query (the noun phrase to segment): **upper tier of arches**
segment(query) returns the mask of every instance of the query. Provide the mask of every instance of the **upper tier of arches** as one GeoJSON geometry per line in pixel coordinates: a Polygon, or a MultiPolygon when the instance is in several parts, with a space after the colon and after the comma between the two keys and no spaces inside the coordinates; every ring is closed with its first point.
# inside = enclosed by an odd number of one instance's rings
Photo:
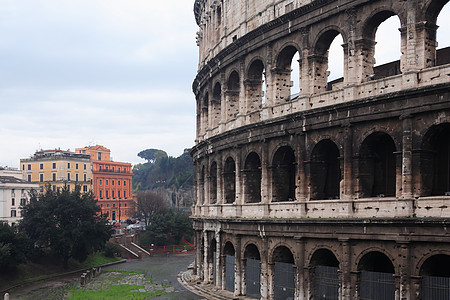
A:
{"type": "MultiPolygon", "coordinates": [[[[264,24],[217,52],[202,58],[212,47],[200,44],[200,69],[193,86],[197,102],[197,142],[201,141],[220,133],[245,125],[305,110],[412,88],[447,82],[446,74],[450,73],[449,60],[450,47],[438,51],[436,35],[439,29],[436,22],[443,9],[449,9],[448,1],[424,0],[410,8],[407,1],[373,1],[360,7],[353,3],[351,7],[343,3],[339,9],[330,1],[315,1],[293,10],[273,21],[264,24]],[[398,19],[401,28],[392,28],[390,34],[399,36],[400,44],[396,50],[401,53],[399,60],[377,66],[375,59],[378,29],[382,23],[391,18],[398,19]],[[335,60],[329,48],[337,38],[342,39],[341,78],[331,79],[330,75],[337,72],[329,68],[335,60]]],[[[222,19],[228,13],[227,6],[232,7],[232,0],[212,1],[210,7],[221,7],[222,19]]],[[[209,1],[197,1],[196,5],[205,4],[209,1]]]]}

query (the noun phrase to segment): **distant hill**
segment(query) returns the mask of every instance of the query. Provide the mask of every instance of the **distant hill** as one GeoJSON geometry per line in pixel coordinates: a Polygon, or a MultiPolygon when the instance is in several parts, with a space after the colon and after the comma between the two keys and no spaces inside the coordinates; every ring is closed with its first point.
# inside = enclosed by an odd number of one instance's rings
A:
{"type": "Polygon", "coordinates": [[[156,191],[169,201],[172,207],[183,208],[189,208],[193,202],[193,164],[189,152],[190,149],[186,149],[182,155],[176,158],[167,155],[165,151],[157,149],[146,149],[137,154],[148,162],[142,164],[138,164],[133,167],[133,188],[135,191],[150,190],[156,191]]]}

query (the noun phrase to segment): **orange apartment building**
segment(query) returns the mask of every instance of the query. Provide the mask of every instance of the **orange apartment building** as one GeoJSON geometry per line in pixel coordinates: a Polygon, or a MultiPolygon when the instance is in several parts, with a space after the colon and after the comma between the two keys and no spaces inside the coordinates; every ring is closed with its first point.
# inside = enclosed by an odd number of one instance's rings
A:
{"type": "Polygon", "coordinates": [[[91,159],[94,197],[97,199],[102,213],[107,215],[109,220],[121,220],[133,217],[136,207],[132,192],[132,165],[129,163],[111,161],[110,149],[99,145],[80,148],[76,148],[75,153],[89,154],[91,159]]]}

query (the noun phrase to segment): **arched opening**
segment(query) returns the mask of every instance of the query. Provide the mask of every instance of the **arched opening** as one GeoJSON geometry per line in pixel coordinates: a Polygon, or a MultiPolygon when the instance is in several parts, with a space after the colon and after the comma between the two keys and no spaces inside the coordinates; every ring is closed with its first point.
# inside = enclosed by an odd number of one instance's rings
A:
{"type": "Polygon", "coordinates": [[[388,134],[380,132],[375,132],[365,138],[360,149],[359,169],[360,193],[361,197],[388,197],[395,196],[396,178],[396,159],[394,154],[396,150],[394,142],[388,134]]]}
{"type": "Polygon", "coordinates": [[[296,186],[295,182],[296,172],[296,163],[293,149],[288,146],[283,146],[277,150],[274,156],[272,164],[272,202],[287,201],[291,201],[295,200],[295,192],[296,186]]]}
{"type": "Polygon", "coordinates": [[[246,112],[249,113],[254,112],[260,109],[264,105],[265,99],[264,91],[265,89],[265,85],[264,83],[265,79],[264,65],[261,60],[254,60],[250,66],[248,72],[248,77],[246,83],[246,93],[247,105],[246,112]]]}
{"type": "Polygon", "coordinates": [[[449,295],[450,287],[450,256],[443,254],[440,254],[429,257],[423,264],[420,270],[420,276],[422,276],[421,295],[421,299],[425,300],[444,299],[448,299],[449,295]]]}
{"type": "Polygon", "coordinates": [[[218,81],[214,86],[211,103],[211,118],[212,128],[213,128],[217,127],[221,120],[221,102],[222,92],[221,85],[218,81]]]}
{"type": "Polygon", "coordinates": [[[300,91],[299,78],[299,54],[297,49],[293,46],[286,46],[279,54],[277,60],[277,66],[273,73],[275,85],[274,87],[275,93],[275,103],[280,103],[291,100],[295,98],[299,95],[300,91]]]}
{"type": "Polygon", "coordinates": [[[245,161],[243,173],[244,185],[244,203],[254,203],[261,202],[261,180],[262,176],[261,165],[261,161],[258,154],[251,152],[247,157],[245,161]]]}
{"type": "Polygon", "coordinates": [[[209,93],[207,92],[204,97],[203,99],[202,112],[202,126],[204,130],[204,134],[209,128],[209,111],[208,113],[209,107],[209,93]]]}
{"type": "Polygon", "coordinates": [[[233,203],[235,202],[236,192],[236,177],[235,162],[232,157],[228,157],[225,162],[223,175],[224,177],[224,193],[225,203],[233,203]]]}
{"type": "Polygon", "coordinates": [[[398,29],[401,27],[399,19],[393,11],[381,11],[372,16],[365,24],[363,29],[364,41],[361,49],[363,77],[362,80],[365,81],[382,78],[399,74],[401,73],[400,62],[399,58],[402,49],[401,42],[401,35],[398,29]],[[393,45],[397,46],[397,50],[393,50],[393,45]],[[378,65],[376,69],[374,65],[378,65]]]}
{"type": "Polygon", "coordinates": [[[274,295],[274,299],[294,299],[295,291],[295,263],[292,252],[287,247],[283,246],[279,246],[274,250],[272,260],[274,264],[273,289],[274,295]]]}
{"type": "Polygon", "coordinates": [[[326,249],[319,249],[312,256],[310,264],[312,268],[311,271],[311,276],[313,283],[314,299],[338,299],[339,295],[339,262],[334,254],[330,250],[326,249]]]}
{"type": "Polygon", "coordinates": [[[260,289],[261,269],[261,263],[260,254],[258,248],[254,244],[250,244],[246,246],[244,253],[245,267],[245,284],[246,288],[245,295],[248,297],[259,299],[261,295],[260,289]]]}
{"type": "Polygon", "coordinates": [[[312,58],[313,63],[312,70],[313,68],[314,93],[318,93],[342,87],[343,77],[342,78],[344,62],[343,48],[337,49],[339,46],[343,44],[343,39],[339,31],[332,29],[323,33],[318,40],[314,48],[314,54],[312,58]],[[336,41],[333,45],[332,54],[330,51],[330,47],[334,41],[336,41]],[[332,78],[337,78],[332,81],[329,80],[332,78]],[[328,76],[333,74],[331,78],[328,76]],[[328,68],[332,66],[332,69],[328,68]],[[332,64],[328,64],[332,62],[332,64]]]}
{"type": "Polygon", "coordinates": [[[432,126],[424,136],[423,149],[421,153],[421,169],[420,169],[422,177],[422,196],[433,195],[450,195],[450,123],[446,123],[432,126]]]}
{"type": "Polygon", "coordinates": [[[206,173],[205,166],[202,166],[201,175],[200,173],[199,192],[199,204],[206,204],[205,202],[206,196],[205,198],[206,181],[205,183],[206,173]]]}
{"type": "Polygon", "coordinates": [[[231,242],[226,242],[223,253],[224,253],[225,261],[225,288],[227,291],[234,292],[235,286],[235,251],[234,247],[231,242]]]}
{"type": "Polygon", "coordinates": [[[216,253],[217,252],[216,247],[217,243],[215,239],[214,238],[210,241],[209,248],[207,259],[209,268],[209,273],[208,271],[209,277],[210,277],[208,281],[212,281],[215,285],[216,283],[217,264],[216,253]]]}
{"type": "Polygon", "coordinates": [[[395,296],[396,284],[394,274],[395,276],[395,269],[390,259],[385,254],[375,251],[367,254],[362,257],[358,265],[359,277],[359,293],[361,299],[373,299],[394,300],[395,296]]]}
{"type": "Polygon", "coordinates": [[[209,177],[210,199],[210,204],[215,204],[217,201],[217,164],[218,163],[214,162],[211,164],[209,177]]]}
{"type": "Polygon", "coordinates": [[[335,143],[327,139],[319,142],[314,148],[312,152],[310,164],[310,172],[311,200],[328,199],[335,199],[339,198],[339,186],[341,178],[341,174],[339,160],[339,150],[335,143]]]}
{"type": "Polygon", "coordinates": [[[240,84],[240,80],[239,75],[237,71],[232,71],[228,79],[226,95],[226,110],[227,120],[231,120],[235,118],[239,112],[239,98],[240,84]]]}

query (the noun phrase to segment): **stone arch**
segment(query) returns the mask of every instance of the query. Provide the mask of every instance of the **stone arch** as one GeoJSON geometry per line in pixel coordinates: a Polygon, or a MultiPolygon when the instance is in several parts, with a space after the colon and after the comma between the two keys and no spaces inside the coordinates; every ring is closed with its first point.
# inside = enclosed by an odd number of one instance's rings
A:
{"type": "Polygon", "coordinates": [[[216,260],[217,246],[217,242],[215,238],[212,238],[209,243],[207,258],[208,265],[210,266],[209,271],[209,281],[213,281],[215,284],[216,274],[217,273],[216,266],[216,260]]]}
{"type": "MultiPolygon", "coordinates": [[[[362,80],[365,81],[373,79],[378,79],[399,74],[401,73],[401,69],[400,60],[388,63],[382,67],[374,67],[376,63],[375,58],[376,33],[381,23],[394,16],[399,18],[401,26],[404,24],[402,17],[397,14],[391,7],[382,7],[381,8],[375,9],[365,21],[362,27],[361,51],[363,68],[362,80]]],[[[404,45],[405,41],[402,41],[400,46],[399,53],[407,45],[404,45]]],[[[400,35],[400,33],[397,29],[394,29],[396,34],[400,35]]]]}
{"type": "Polygon", "coordinates": [[[232,70],[229,75],[227,81],[227,89],[225,93],[226,109],[226,120],[230,120],[235,118],[239,112],[239,107],[240,85],[240,78],[238,70],[232,70]]]}
{"type": "Polygon", "coordinates": [[[365,254],[361,256],[358,262],[357,270],[360,272],[358,280],[359,282],[359,292],[360,298],[379,299],[395,299],[396,284],[395,277],[395,268],[392,262],[392,259],[387,256],[383,251],[373,250],[372,251],[368,250],[365,254]]]}
{"type": "Polygon", "coordinates": [[[311,200],[330,199],[335,199],[339,197],[341,175],[339,157],[340,157],[340,153],[339,149],[335,143],[329,139],[324,139],[315,145],[311,153],[310,166],[310,183],[311,193],[310,198],[311,200]]]}
{"type": "Polygon", "coordinates": [[[425,134],[422,143],[422,149],[420,162],[421,166],[420,170],[422,182],[422,196],[433,195],[450,195],[450,161],[449,157],[450,153],[450,123],[443,123],[431,126],[425,134]]]}
{"type": "Polygon", "coordinates": [[[261,283],[261,259],[260,252],[257,246],[253,243],[248,243],[245,247],[243,256],[244,258],[244,272],[245,292],[246,296],[255,298],[259,299],[261,295],[261,291],[260,287],[261,283]]]}
{"type": "Polygon", "coordinates": [[[247,156],[245,160],[243,172],[244,192],[244,203],[254,203],[261,202],[261,178],[262,180],[261,161],[260,156],[255,152],[250,152],[247,156]]]}
{"type": "MultiPolygon", "coordinates": [[[[279,103],[283,101],[287,101],[292,99],[298,96],[299,92],[294,95],[293,91],[291,89],[294,83],[292,79],[292,71],[291,66],[293,63],[293,59],[297,52],[299,54],[299,47],[291,43],[284,46],[277,56],[276,61],[276,68],[272,69],[272,73],[274,85],[274,90],[275,94],[274,98],[275,103],[279,103]]],[[[294,79],[299,85],[299,77],[294,79]]]]}
{"type": "Polygon", "coordinates": [[[450,255],[446,254],[433,254],[426,259],[421,265],[419,274],[421,277],[421,299],[425,300],[440,299],[446,299],[448,296],[448,292],[450,289],[450,255]]]}
{"type": "Polygon", "coordinates": [[[236,164],[234,159],[230,156],[228,156],[225,161],[223,170],[224,186],[224,197],[225,203],[233,203],[235,202],[236,194],[236,164]]]}
{"type": "Polygon", "coordinates": [[[322,298],[327,299],[338,299],[339,293],[339,266],[340,264],[335,254],[331,250],[324,248],[320,248],[313,253],[309,263],[310,267],[310,279],[313,285],[312,292],[314,295],[314,299],[318,299],[322,298]]]}
{"type": "Polygon", "coordinates": [[[296,180],[296,160],[295,156],[294,151],[290,146],[286,145],[279,147],[273,156],[271,168],[272,172],[272,202],[287,201],[291,201],[295,200],[296,180]]]}
{"type": "Polygon", "coordinates": [[[450,0],[441,1],[443,0],[431,0],[425,10],[425,17],[426,21],[433,23],[431,24],[436,24],[436,21],[438,16],[444,7],[449,1],[450,0]]]}
{"type": "Polygon", "coordinates": [[[264,94],[265,70],[265,66],[262,59],[258,58],[254,58],[249,64],[246,75],[245,87],[247,103],[246,112],[248,113],[253,112],[259,110],[263,106],[264,102],[264,94]]]}
{"type": "MultiPolygon", "coordinates": [[[[312,47],[313,51],[313,55],[309,58],[313,73],[312,74],[313,78],[312,79],[314,83],[313,86],[313,91],[316,93],[324,92],[328,89],[332,89],[328,85],[328,60],[329,50],[332,43],[337,36],[341,34],[344,44],[347,42],[347,36],[343,30],[336,26],[328,26],[318,33],[317,38],[314,42],[312,47]]],[[[344,66],[344,60],[341,65],[344,66]]]]}
{"type": "Polygon", "coordinates": [[[396,156],[395,158],[396,147],[394,142],[390,135],[384,132],[374,132],[365,138],[360,147],[359,154],[359,171],[360,193],[360,197],[386,197],[395,196],[396,190],[396,156]]]}
{"type": "Polygon", "coordinates": [[[295,294],[295,261],[293,253],[290,248],[284,245],[279,245],[273,249],[271,257],[271,261],[273,262],[273,291],[275,299],[293,299],[295,294]]]}
{"type": "Polygon", "coordinates": [[[217,180],[218,176],[217,172],[218,172],[217,164],[214,160],[211,164],[210,168],[209,177],[209,190],[210,200],[210,204],[216,204],[217,202],[217,180]]]}
{"type": "Polygon", "coordinates": [[[234,293],[235,285],[235,249],[233,243],[230,241],[226,241],[224,245],[223,251],[225,268],[224,267],[225,289],[227,290],[234,293]]]}
{"type": "Polygon", "coordinates": [[[221,105],[222,91],[222,87],[220,82],[216,82],[214,85],[211,100],[211,123],[212,128],[214,128],[218,126],[221,120],[221,105]]]}

